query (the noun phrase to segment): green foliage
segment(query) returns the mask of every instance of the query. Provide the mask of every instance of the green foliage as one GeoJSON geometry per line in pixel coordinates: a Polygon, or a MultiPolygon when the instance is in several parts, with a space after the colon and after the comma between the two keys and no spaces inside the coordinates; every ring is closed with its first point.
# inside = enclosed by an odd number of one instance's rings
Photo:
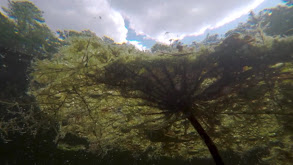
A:
{"type": "Polygon", "coordinates": [[[1,13],[0,20],[1,18],[1,28],[0,33],[2,46],[15,50],[21,51],[38,58],[43,58],[51,55],[57,51],[58,46],[60,46],[60,42],[54,35],[44,22],[45,21],[40,10],[32,3],[28,1],[9,1],[8,8],[3,8],[3,9],[9,18],[8,18],[1,13]]]}
{"type": "Polygon", "coordinates": [[[105,36],[102,38],[104,42],[110,44],[114,44],[114,40],[107,36],[105,36]]]}
{"type": "Polygon", "coordinates": [[[167,52],[171,52],[172,50],[171,46],[159,43],[156,43],[156,44],[152,46],[151,51],[154,53],[159,52],[157,53],[167,52]]]}
{"type": "MultiPolygon", "coordinates": [[[[278,132],[280,127],[275,117],[265,115],[285,112],[284,107],[290,104],[283,104],[281,109],[272,105],[267,105],[269,102],[274,101],[271,97],[275,95],[270,86],[275,84],[274,79],[276,75],[281,76],[280,70],[270,68],[271,65],[279,62],[292,61],[290,44],[292,39],[287,41],[287,47],[283,47],[282,52],[273,53],[281,45],[277,44],[265,49],[248,44],[246,40],[236,37],[230,37],[223,41],[216,51],[208,56],[204,54],[192,59],[195,55],[189,57],[165,58],[139,57],[132,61],[119,61],[107,67],[106,79],[104,82],[114,89],[120,90],[122,96],[129,98],[139,98],[145,101],[143,105],[159,109],[167,114],[193,113],[201,122],[206,124],[210,135],[216,141],[220,141],[221,148],[227,147],[233,150],[243,151],[252,149],[251,147],[257,144],[261,145],[276,141],[275,137],[265,136],[271,134],[268,132],[278,132]],[[233,119],[234,114],[237,117],[239,113],[241,115],[240,119],[233,119]],[[244,139],[241,139],[241,132],[246,132],[244,139]],[[248,114],[259,114],[254,117],[248,114]],[[220,134],[225,131],[228,134],[220,134]],[[248,65],[251,69],[247,70],[248,65]],[[266,57],[262,56],[266,53],[266,57]],[[262,62],[262,66],[258,65],[262,62]],[[233,143],[225,143],[228,141],[233,143]],[[271,129],[266,129],[270,126],[271,129]],[[229,116],[222,116],[226,114],[229,116]]],[[[288,79],[292,76],[292,72],[287,72],[288,79]]]]}
{"type": "Polygon", "coordinates": [[[42,110],[50,116],[59,120],[60,132],[57,139],[64,137],[68,132],[80,137],[86,137],[91,143],[90,150],[97,150],[104,153],[111,149],[106,141],[110,143],[114,141],[118,142],[120,132],[113,134],[115,130],[113,130],[114,125],[119,125],[119,114],[108,113],[116,111],[115,107],[123,102],[123,100],[110,97],[113,93],[105,91],[102,85],[91,80],[88,75],[95,73],[102,74],[98,72],[106,65],[114,60],[119,56],[123,56],[131,52],[136,50],[126,45],[106,45],[100,38],[94,37],[74,37],[69,40],[69,45],[63,47],[58,54],[56,54],[52,60],[48,60],[38,61],[35,68],[33,84],[34,89],[32,93],[36,96],[42,110]]]}
{"type": "Polygon", "coordinates": [[[31,60],[31,56],[5,48],[0,47],[0,51],[1,55],[0,60],[0,114],[0,145],[4,144],[8,144],[1,147],[0,153],[8,146],[12,147],[9,145],[20,142],[16,140],[22,139],[23,140],[28,138],[30,139],[38,139],[39,135],[45,134],[49,132],[54,136],[54,132],[50,132],[54,124],[54,119],[48,118],[47,115],[40,112],[37,105],[33,102],[35,101],[33,97],[27,95],[27,91],[29,84],[29,82],[27,74],[27,70],[30,65],[31,60]],[[10,142],[9,144],[6,143],[10,142]]]}
{"type": "Polygon", "coordinates": [[[265,36],[264,33],[267,35],[272,36],[278,36],[276,35],[285,36],[289,36],[293,34],[293,28],[292,30],[293,25],[292,16],[293,7],[291,6],[278,6],[275,8],[267,9],[262,11],[258,14],[251,12],[249,19],[246,23],[242,23],[238,25],[238,27],[227,32],[225,35],[228,36],[235,33],[251,36],[257,36],[256,39],[260,41],[258,42],[263,42],[265,36]]]}
{"type": "MultiPolygon", "coordinates": [[[[152,158],[163,157],[173,157],[185,159],[200,158],[205,158],[210,156],[208,151],[200,136],[192,126],[189,120],[189,116],[194,116],[207,133],[211,137],[222,153],[229,152],[237,153],[242,156],[250,152],[258,149],[262,150],[263,161],[279,164],[291,162],[292,156],[292,105],[293,67],[292,54],[293,37],[279,38],[267,37],[264,32],[269,33],[269,28],[275,28],[273,14],[266,12],[256,17],[252,12],[249,22],[241,25],[235,30],[228,33],[226,38],[220,43],[215,43],[211,52],[209,46],[196,52],[186,53],[170,53],[177,51],[166,45],[156,44],[152,49],[153,54],[138,51],[133,46],[113,44],[113,40],[106,37],[102,39],[89,31],[78,32],[67,30],[58,32],[64,44],[50,59],[39,59],[34,63],[32,77],[29,90],[26,94],[26,79],[22,88],[15,92],[11,89],[18,89],[10,85],[1,93],[0,108],[6,111],[1,111],[0,132],[2,140],[10,132],[22,133],[36,136],[41,131],[53,130],[54,140],[60,149],[80,151],[85,150],[104,155],[108,153],[126,151],[131,152],[134,156],[147,155],[152,158]],[[66,140],[69,136],[87,140],[77,144],[66,140]],[[15,98],[16,94],[21,99],[14,102],[7,102],[1,99],[7,96],[15,98]],[[27,93],[34,96],[35,100],[31,97],[27,97],[27,93]]],[[[36,55],[53,54],[60,42],[53,35],[44,22],[41,11],[28,1],[9,1],[9,9],[4,9],[10,19],[0,12],[1,26],[0,34],[2,42],[7,49],[1,49],[1,62],[20,54],[9,49],[26,50],[23,52],[36,55]]],[[[1,75],[12,68],[7,68],[1,63],[1,75]]],[[[25,76],[25,71],[31,61],[29,57],[21,75],[25,76]]],[[[207,37],[207,42],[218,41],[216,36],[207,37]]],[[[285,34],[285,28],[277,34],[285,34]]],[[[1,81],[2,85],[11,81],[1,81]]],[[[284,17],[291,16],[288,12],[284,17]]]]}
{"type": "Polygon", "coordinates": [[[55,126],[55,120],[49,117],[45,114],[39,111],[38,105],[36,105],[33,98],[26,93],[28,89],[29,80],[28,71],[34,58],[42,59],[51,55],[57,51],[59,45],[59,41],[44,23],[41,11],[29,1],[9,1],[9,8],[3,8],[7,16],[0,12],[0,92],[0,149],[1,156],[4,152],[8,155],[13,155],[17,151],[24,152],[23,157],[29,157],[33,154],[38,152],[42,147],[54,150],[55,145],[53,141],[58,130],[55,126]]]}
{"type": "Polygon", "coordinates": [[[69,38],[72,37],[83,37],[81,36],[88,37],[95,37],[96,35],[95,33],[89,30],[84,30],[80,32],[72,30],[63,30],[65,31],[58,30],[57,33],[58,34],[60,39],[64,40],[69,38]]]}
{"type": "MultiPolygon", "coordinates": [[[[292,38],[270,40],[268,45],[257,45],[239,36],[232,35],[224,40],[213,52],[203,51],[197,53],[175,56],[164,55],[160,56],[143,53],[125,45],[113,45],[106,44],[99,38],[82,37],[72,38],[70,44],[62,48],[52,60],[37,61],[33,75],[32,91],[41,107],[42,111],[57,119],[61,131],[58,137],[60,139],[69,133],[88,139],[89,143],[89,150],[102,154],[115,150],[122,151],[130,151],[136,154],[147,154],[151,157],[180,157],[186,159],[197,157],[209,157],[208,151],[197,133],[186,118],[186,114],[192,114],[197,118],[222,152],[233,151],[242,154],[258,148],[276,147],[286,144],[283,140],[286,135],[286,129],[285,124],[280,123],[280,115],[290,113],[290,101],[292,97],[285,94],[282,89],[287,90],[293,87],[286,82],[291,79],[293,72],[285,69],[292,65],[292,38]],[[279,63],[287,63],[283,66],[279,63]]],[[[285,117],[288,122],[291,115],[285,117]]],[[[270,156],[274,156],[273,151],[270,156]]]]}
{"type": "Polygon", "coordinates": [[[278,6],[277,8],[273,8],[267,11],[266,13],[267,14],[263,16],[264,18],[264,24],[267,24],[267,26],[264,31],[266,34],[271,35],[284,35],[288,36],[289,35],[293,35],[293,15],[293,7],[285,6],[278,6]]]}
{"type": "Polygon", "coordinates": [[[7,1],[9,2],[8,6],[10,7],[8,8],[3,8],[3,9],[7,14],[10,18],[14,19],[18,28],[17,30],[22,33],[26,33],[33,29],[38,23],[36,22],[40,22],[41,23],[45,21],[43,17],[42,16],[42,12],[32,3],[28,1],[7,1]]]}
{"type": "Polygon", "coordinates": [[[211,34],[213,35],[207,34],[206,38],[201,42],[206,45],[210,45],[217,44],[221,41],[218,34],[211,34]]]}
{"type": "Polygon", "coordinates": [[[5,47],[9,46],[10,45],[14,45],[16,41],[14,40],[18,37],[17,36],[14,30],[15,27],[13,22],[10,20],[4,15],[0,12],[0,38],[1,42],[0,46],[5,47]]]}

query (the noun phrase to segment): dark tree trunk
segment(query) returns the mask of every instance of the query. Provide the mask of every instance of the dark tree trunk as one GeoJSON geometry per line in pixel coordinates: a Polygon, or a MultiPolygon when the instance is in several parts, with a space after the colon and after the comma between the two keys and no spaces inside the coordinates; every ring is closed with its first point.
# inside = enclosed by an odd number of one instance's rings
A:
{"type": "Polygon", "coordinates": [[[188,119],[199,134],[204,141],[208,148],[216,164],[217,165],[224,165],[224,163],[220,155],[216,146],[212,140],[208,135],[201,125],[193,115],[188,115],[188,119]]]}

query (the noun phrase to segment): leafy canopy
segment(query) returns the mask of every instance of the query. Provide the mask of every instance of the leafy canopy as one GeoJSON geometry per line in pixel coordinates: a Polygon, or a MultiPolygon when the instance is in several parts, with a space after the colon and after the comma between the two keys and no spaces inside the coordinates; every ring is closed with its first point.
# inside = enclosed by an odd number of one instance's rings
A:
{"type": "Polygon", "coordinates": [[[60,41],[56,38],[52,32],[45,23],[45,19],[43,17],[43,12],[38,8],[30,1],[15,1],[13,0],[8,2],[8,8],[2,8],[8,17],[1,13],[0,14],[1,26],[0,33],[1,39],[0,37],[1,44],[0,46],[15,50],[17,50],[38,58],[44,58],[45,55],[49,56],[57,52],[57,49],[60,45],[60,41]]]}
{"type": "MultiPolygon", "coordinates": [[[[60,138],[64,137],[68,132],[87,139],[90,143],[89,150],[104,154],[112,150],[131,151],[135,154],[147,153],[152,157],[160,156],[189,158],[200,157],[208,157],[209,153],[199,136],[186,119],[186,115],[191,114],[197,118],[222,152],[232,151],[242,154],[257,148],[273,148],[288,144],[289,130],[290,113],[292,94],[288,90],[292,88],[292,50],[293,38],[267,40],[265,45],[256,44],[238,35],[232,35],[224,40],[213,52],[206,50],[190,54],[179,53],[171,56],[166,55],[160,56],[140,52],[131,47],[124,45],[107,44],[98,38],[84,37],[71,38],[69,45],[61,49],[54,59],[36,62],[32,92],[36,97],[43,111],[58,119],[61,129],[60,138]]],[[[289,149],[283,152],[289,153],[289,149]]]]}

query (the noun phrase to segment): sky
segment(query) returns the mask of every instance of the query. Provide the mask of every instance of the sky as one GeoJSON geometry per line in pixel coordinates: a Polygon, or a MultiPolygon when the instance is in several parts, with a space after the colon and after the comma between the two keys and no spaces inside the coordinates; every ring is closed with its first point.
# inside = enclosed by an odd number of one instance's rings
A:
{"type": "MultiPolygon", "coordinates": [[[[32,2],[44,12],[44,17],[48,26],[54,31],[68,29],[79,31],[89,29],[94,32],[99,36],[107,36],[120,43],[125,42],[131,43],[141,50],[150,48],[155,42],[169,43],[169,39],[180,39],[187,44],[195,40],[203,39],[207,33],[216,33],[223,34],[230,29],[236,27],[239,22],[245,22],[248,14],[252,9],[257,12],[265,8],[273,7],[282,2],[281,0],[29,0],[32,2]]],[[[0,6],[7,6],[7,0],[0,0],[0,6]]]]}

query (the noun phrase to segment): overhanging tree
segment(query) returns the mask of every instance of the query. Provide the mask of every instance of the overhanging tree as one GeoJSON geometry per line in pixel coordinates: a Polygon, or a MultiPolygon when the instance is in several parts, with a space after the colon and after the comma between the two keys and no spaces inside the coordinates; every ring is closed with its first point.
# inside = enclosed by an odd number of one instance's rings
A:
{"type": "MultiPolygon", "coordinates": [[[[280,105],[276,99],[276,88],[278,79],[283,79],[288,80],[292,79],[292,72],[285,72],[275,65],[284,65],[285,62],[292,61],[291,49],[289,46],[280,53],[277,47],[281,43],[274,43],[272,47],[266,50],[260,47],[254,46],[250,43],[236,35],[228,38],[220,45],[214,53],[189,56],[174,57],[160,58],[137,57],[131,60],[120,59],[105,68],[105,76],[100,81],[98,77],[96,82],[105,84],[111,89],[115,89],[120,91],[122,97],[143,100],[143,105],[152,108],[157,108],[167,115],[176,115],[181,114],[188,119],[205,143],[217,164],[223,164],[221,157],[215,144],[205,129],[209,129],[211,134],[223,132],[222,124],[226,122],[227,118],[221,116],[225,114],[229,115],[252,114],[256,116],[250,116],[245,120],[259,120],[257,114],[282,114],[286,105],[280,105]],[[268,105],[266,100],[272,101],[274,105],[268,105]],[[266,111],[262,111],[262,109],[270,109],[266,111]]],[[[288,63],[285,65],[292,65],[288,63]]]]}
{"type": "Polygon", "coordinates": [[[49,56],[57,52],[57,48],[60,46],[60,42],[57,37],[55,37],[53,33],[45,23],[45,19],[43,17],[43,12],[36,6],[32,2],[28,1],[18,1],[10,0],[8,4],[8,8],[2,7],[5,13],[10,19],[8,19],[1,14],[1,20],[5,20],[5,26],[0,30],[0,34],[9,31],[9,39],[5,33],[1,41],[3,41],[5,47],[23,52],[29,55],[39,58],[44,58],[45,55],[49,56]]]}
{"type": "Polygon", "coordinates": [[[252,41],[238,35],[232,35],[227,38],[212,52],[205,50],[191,54],[182,54],[157,56],[143,53],[126,46],[104,44],[100,38],[74,38],[68,46],[63,48],[52,61],[39,61],[35,68],[34,78],[35,87],[33,91],[43,111],[57,118],[60,122],[61,138],[68,132],[88,139],[90,143],[90,150],[105,153],[113,149],[133,151],[135,153],[146,153],[152,156],[178,156],[186,159],[196,157],[206,157],[208,153],[199,138],[202,138],[218,164],[224,164],[217,150],[244,153],[258,147],[263,148],[287,144],[286,139],[292,135],[287,133],[291,128],[287,126],[292,113],[290,112],[292,96],[288,91],[292,89],[292,38],[268,40],[265,45],[257,45],[252,41]],[[195,128],[196,132],[190,126],[195,128]]]}
{"type": "Polygon", "coordinates": [[[30,103],[33,99],[32,97],[27,95],[29,80],[29,69],[34,58],[43,58],[48,55],[49,56],[56,52],[59,45],[59,41],[44,23],[44,19],[42,16],[42,12],[32,3],[28,1],[12,1],[8,1],[8,8],[3,8],[6,14],[6,16],[0,12],[0,58],[0,90],[1,88],[0,101],[1,115],[2,117],[0,122],[2,126],[11,124],[11,128],[15,127],[15,129],[5,129],[5,131],[16,132],[22,134],[29,130],[27,124],[23,124],[23,122],[27,122],[23,116],[27,114],[28,118],[36,108],[35,105],[31,106],[30,103]],[[19,121],[19,125],[16,121],[19,121]],[[21,131],[17,131],[18,128],[21,131]]]}
{"type": "Polygon", "coordinates": [[[56,52],[59,45],[59,41],[44,23],[44,19],[40,10],[32,3],[28,1],[8,1],[8,8],[3,8],[5,13],[0,12],[0,99],[0,147],[1,163],[9,163],[11,158],[13,162],[18,162],[20,157],[28,159],[36,158],[44,153],[43,151],[50,148],[53,153],[55,149],[55,145],[52,141],[55,137],[55,129],[54,119],[50,118],[45,114],[39,111],[38,106],[34,103],[34,97],[27,95],[29,83],[29,74],[32,62],[36,58],[42,59],[51,55],[56,52]]]}

